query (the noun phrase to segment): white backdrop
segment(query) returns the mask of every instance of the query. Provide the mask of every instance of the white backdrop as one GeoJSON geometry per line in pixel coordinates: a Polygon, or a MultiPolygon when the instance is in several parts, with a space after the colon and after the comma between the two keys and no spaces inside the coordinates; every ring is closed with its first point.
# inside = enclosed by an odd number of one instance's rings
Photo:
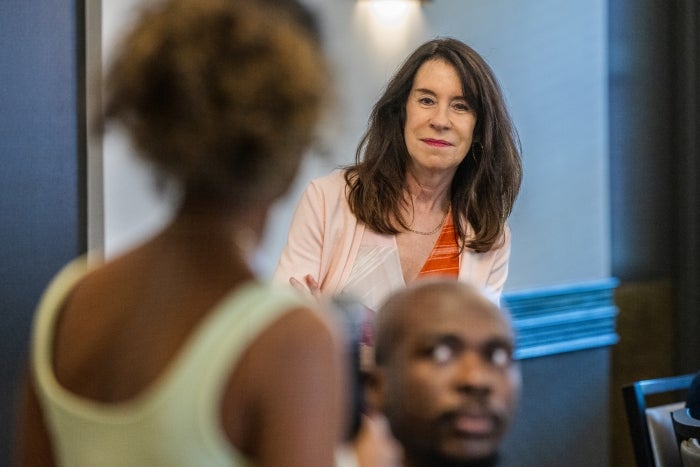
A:
{"type": "MultiPolygon", "coordinates": [[[[354,159],[355,147],[365,127],[368,113],[388,77],[408,53],[425,40],[438,36],[453,36],[466,42],[482,54],[493,67],[503,87],[522,142],[525,175],[521,194],[510,222],[513,233],[511,272],[505,290],[511,290],[600,279],[610,276],[607,111],[606,1],[600,0],[522,2],[518,0],[434,0],[423,5],[409,0],[403,18],[379,20],[369,1],[337,0],[306,0],[320,15],[325,34],[325,45],[335,68],[337,100],[332,119],[324,124],[325,157],[309,156],[293,188],[272,212],[258,261],[259,273],[269,276],[283,247],[293,209],[306,182],[354,159]]],[[[133,157],[124,137],[110,133],[104,140],[91,144],[90,187],[89,247],[113,255],[148,236],[169,217],[169,204],[155,194],[146,171],[133,157]]],[[[132,18],[135,8],[145,0],[102,1],[102,24],[92,24],[87,42],[98,45],[101,64],[107,63],[116,39],[132,18]]],[[[95,57],[90,69],[98,69],[95,57]]]]}

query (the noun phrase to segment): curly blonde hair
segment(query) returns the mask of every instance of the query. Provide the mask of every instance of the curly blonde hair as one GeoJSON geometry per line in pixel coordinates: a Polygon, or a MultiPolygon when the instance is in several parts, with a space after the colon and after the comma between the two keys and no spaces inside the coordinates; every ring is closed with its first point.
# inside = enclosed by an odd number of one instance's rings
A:
{"type": "Polygon", "coordinates": [[[327,93],[328,71],[321,48],[308,26],[299,20],[299,4],[294,0],[284,0],[281,4],[294,4],[295,11],[254,0],[167,0],[144,10],[136,25],[124,39],[107,75],[105,120],[119,122],[126,128],[141,156],[188,189],[243,202],[250,200],[272,200],[285,191],[296,173],[302,154],[312,141],[327,93]]]}

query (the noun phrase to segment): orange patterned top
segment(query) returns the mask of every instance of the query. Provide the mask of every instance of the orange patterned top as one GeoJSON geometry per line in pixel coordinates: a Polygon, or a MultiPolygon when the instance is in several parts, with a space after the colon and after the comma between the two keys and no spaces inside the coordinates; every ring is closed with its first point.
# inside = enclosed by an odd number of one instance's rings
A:
{"type": "Polygon", "coordinates": [[[457,278],[459,273],[459,264],[460,256],[459,247],[456,240],[453,220],[451,214],[449,214],[442,228],[438,239],[435,244],[429,256],[418,275],[418,277],[422,277],[438,275],[457,278]]]}

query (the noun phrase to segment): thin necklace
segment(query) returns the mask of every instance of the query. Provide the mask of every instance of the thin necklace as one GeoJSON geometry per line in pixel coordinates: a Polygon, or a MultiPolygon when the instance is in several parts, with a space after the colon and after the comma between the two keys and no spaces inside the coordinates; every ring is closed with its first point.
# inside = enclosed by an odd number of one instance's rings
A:
{"type": "Polygon", "coordinates": [[[420,235],[428,236],[432,235],[436,233],[441,229],[445,222],[450,211],[450,207],[448,204],[448,208],[445,214],[440,222],[432,231],[428,232],[426,232],[415,230],[409,227],[408,228],[409,231],[420,235]]]}

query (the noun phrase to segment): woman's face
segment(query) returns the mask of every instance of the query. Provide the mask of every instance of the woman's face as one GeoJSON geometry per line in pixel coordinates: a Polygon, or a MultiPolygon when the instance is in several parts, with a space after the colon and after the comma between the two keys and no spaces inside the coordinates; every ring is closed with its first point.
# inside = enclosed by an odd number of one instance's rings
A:
{"type": "Polygon", "coordinates": [[[461,82],[457,73],[452,65],[441,59],[432,59],[422,64],[416,74],[406,104],[406,123],[404,129],[404,139],[410,156],[409,169],[421,171],[454,173],[470,149],[473,139],[473,133],[476,123],[476,115],[464,98],[461,82]]]}

